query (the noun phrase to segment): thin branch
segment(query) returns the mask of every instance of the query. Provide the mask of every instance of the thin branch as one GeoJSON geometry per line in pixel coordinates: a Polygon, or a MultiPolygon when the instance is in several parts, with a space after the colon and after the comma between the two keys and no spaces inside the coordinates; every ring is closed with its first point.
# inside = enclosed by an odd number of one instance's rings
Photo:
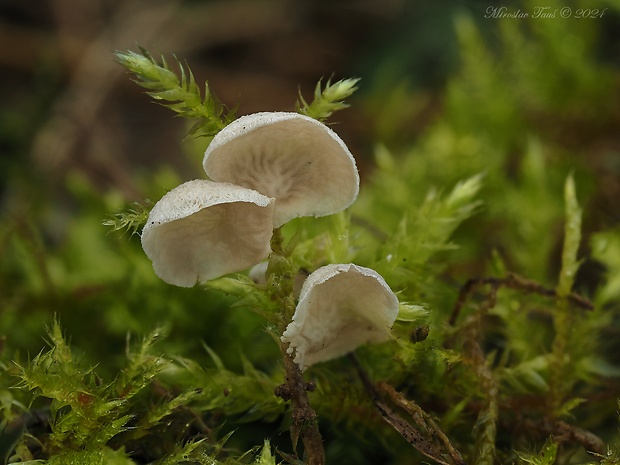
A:
{"type": "Polygon", "coordinates": [[[414,402],[407,399],[387,383],[379,383],[379,387],[375,386],[354,355],[350,355],[349,357],[373,403],[385,421],[389,424],[420,453],[442,465],[464,465],[465,463],[457,449],[452,445],[446,435],[442,432],[434,421],[414,402]],[[403,409],[412,416],[417,428],[413,427],[410,423],[390,408],[380,395],[378,387],[390,396],[395,404],[403,409]],[[425,431],[425,435],[419,430],[425,431]],[[447,457],[444,450],[448,452],[447,457]]]}
{"type": "Polygon", "coordinates": [[[318,427],[318,416],[309,403],[307,391],[313,389],[311,384],[305,382],[302,371],[294,361],[292,356],[287,352],[288,344],[281,343],[281,351],[283,356],[286,375],[286,382],[276,388],[275,394],[286,401],[290,400],[292,417],[291,436],[294,451],[300,437],[305,449],[306,465],[325,465],[325,455],[322,437],[318,427]]]}
{"type": "Polygon", "coordinates": [[[499,416],[499,403],[498,398],[499,386],[488,363],[480,343],[481,335],[481,317],[495,306],[497,287],[493,287],[489,297],[468,320],[463,332],[464,336],[463,349],[465,363],[471,367],[481,390],[484,395],[484,405],[479,411],[473,431],[475,442],[473,460],[476,464],[485,465],[491,465],[495,462],[496,452],[497,424],[499,416]]]}
{"type": "MultiPolygon", "coordinates": [[[[528,293],[533,293],[548,297],[557,298],[559,297],[555,289],[548,288],[535,281],[524,278],[514,273],[508,273],[507,278],[496,278],[492,277],[486,278],[474,278],[467,281],[460,291],[449,321],[450,325],[454,325],[459,315],[460,311],[471,295],[479,288],[486,285],[490,285],[492,289],[491,293],[494,294],[502,287],[518,290],[528,293]]],[[[585,310],[594,310],[594,305],[586,298],[576,293],[572,293],[566,296],[567,300],[572,304],[585,310]]]]}
{"type": "Polygon", "coordinates": [[[554,440],[559,444],[568,443],[580,443],[588,452],[592,452],[596,454],[602,454],[606,453],[604,441],[592,432],[569,424],[563,421],[551,422],[547,420],[540,421],[536,421],[529,419],[525,419],[519,426],[529,430],[535,431],[542,436],[553,436],[554,440]]]}
{"type": "Polygon", "coordinates": [[[380,382],[376,385],[380,390],[387,394],[395,404],[410,414],[417,424],[424,425],[430,435],[438,439],[443,444],[455,463],[459,464],[464,462],[462,457],[458,450],[453,446],[449,439],[432,418],[418,405],[413,401],[408,399],[401,393],[397,391],[389,384],[384,382],[380,382]]]}

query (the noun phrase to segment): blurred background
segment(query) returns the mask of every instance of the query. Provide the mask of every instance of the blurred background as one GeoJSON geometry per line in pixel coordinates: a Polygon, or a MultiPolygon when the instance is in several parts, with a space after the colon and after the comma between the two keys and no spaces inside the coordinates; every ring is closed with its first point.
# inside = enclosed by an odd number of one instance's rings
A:
{"type": "MultiPolygon", "coordinates": [[[[172,53],[190,64],[199,82],[208,80],[215,94],[229,107],[239,105],[239,114],[268,110],[292,110],[299,90],[309,99],[319,78],[362,77],[360,98],[380,94],[387,99],[395,87],[407,86],[421,94],[411,103],[398,137],[411,139],[439,108],[438,95],[458,56],[453,29],[453,14],[458,11],[470,13],[476,20],[484,19],[485,2],[445,2],[441,7],[425,1],[392,0],[298,1],[279,0],[217,1],[180,0],[148,1],[82,1],[70,0],[32,1],[2,0],[0,30],[2,81],[1,145],[3,181],[16,175],[35,177],[61,191],[66,176],[77,169],[103,189],[120,189],[130,197],[141,198],[131,173],[160,163],[179,163],[179,138],[186,131],[182,121],[174,121],[168,111],[152,105],[121,66],[114,62],[114,50],[136,50],[138,45],[172,60],[172,53]]],[[[368,158],[368,146],[376,142],[373,111],[356,110],[339,114],[340,132],[360,158],[368,158]]]]}

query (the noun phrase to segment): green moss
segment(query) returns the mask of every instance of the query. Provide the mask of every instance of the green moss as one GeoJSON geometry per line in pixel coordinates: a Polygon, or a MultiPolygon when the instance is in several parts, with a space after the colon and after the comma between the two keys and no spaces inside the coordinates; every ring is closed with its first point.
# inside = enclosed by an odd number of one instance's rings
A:
{"type": "MultiPolygon", "coordinates": [[[[620,375],[620,236],[613,192],[597,181],[607,171],[617,174],[617,153],[599,147],[616,132],[618,71],[595,60],[597,23],[589,22],[581,35],[570,34],[571,21],[496,21],[496,43],[489,45],[473,18],[457,15],[454,26],[459,43],[460,66],[447,81],[437,113],[413,139],[382,128],[407,111],[395,107],[424,99],[409,86],[372,90],[373,95],[385,95],[384,107],[395,111],[369,114],[369,125],[387,139],[375,141],[374,162],[364,178],[359,198],[348,211],[323,218],[297,218],[278,231],[265,283],[257,286],[242,272],[193,289],[175,289],[158,280],[135,235],[107,234],[100,221],[106,217],[112,229],[138,231],[148,210],[129,206],[118,192],[104,194],[77,175],[68,178],[78,215],[68,223],[50,223],[54,204],[10,212],[0,226],[0,462],[59,464],[272,464],[303,459],[303,447],[294,448],[288,433],[296,421],[321,429],[328,463],[395,464],[444,457],[445,463],[459,463],[457,454],[449,455],[451,443],[467,463],[618,463],[618,379],[620,375]],[[294,279],[327,263],[352,262],[376,269],[398,294],[401,306],[392,341],[356,350],[366,386],[347,357],[307,369],[308,399],[320,417],[298,419],[282,393],[285,373],[278,337],[294,306],[294,279]],[[428,447],[424,451],[409,444],[420,438],[428,447]]],[[[194,135],[212,135],[232,118],[207,90],[202,97],[188,67],[180,66],[180,79],[165,62],[129,52],[117,56],[153,97],[183,116],[198,120],[194,135]]],[[[320,120],[343,108],[359,81],[345,80],[317,86],[313,102],[298,101],[298,110],[320,120]]],[[[166,168],[146,179],[134,179],[152,199],[178,183],[178,176],[166,168]]]]}

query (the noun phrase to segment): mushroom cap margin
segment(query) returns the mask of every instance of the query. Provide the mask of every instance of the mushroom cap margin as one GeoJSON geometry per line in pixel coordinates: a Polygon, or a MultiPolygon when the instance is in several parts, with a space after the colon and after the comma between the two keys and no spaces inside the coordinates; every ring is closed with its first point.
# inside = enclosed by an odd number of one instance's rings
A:
{"type": "Polygon", "coordinates": [[[266,258],[269,254],[273,219],[273,200],[255,191],[238,186],[205,180],[195,180],[184,183],[166,193],[152,209],[141,235],[142,247],[153,264],[154,272],[165,282],[183,287],[192,287],[198,282],[202,283],[229,273],[244,270],[266,258]]]}
{"type": "Polygon", "coordinates": [[[303,369],[314,364],[336,358],[352,351],[362,344],[387,341],[392,336],[390,331],[398,313],[398,299],[381,276],[373,270],[353,264],[336,264],[321,267],[309,276],[302,288],[293,320],[282,335],[282,341],[289,343],[289,353],[295,352],[294,361],[303,369]]]}
{"type": "Polygon", "coordinates": [[[295,217],[306,216],[325,216],[343,210],[352,204],[359,192],[359,176],[355,160],[343,140],[328,126],[312,118],[293,112],[261,112],[239,117],[217,134],[206,149],[203,164],[207,176],[214,181],[232,183],[253,189],[276,200],[274,219],[274,227],[278,227],[295,217]]]}

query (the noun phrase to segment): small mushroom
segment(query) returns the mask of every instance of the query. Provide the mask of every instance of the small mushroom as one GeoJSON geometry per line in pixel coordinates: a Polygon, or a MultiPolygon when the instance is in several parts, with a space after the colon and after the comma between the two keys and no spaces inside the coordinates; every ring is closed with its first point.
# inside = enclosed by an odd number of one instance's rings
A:
{"type": "Polygon", "coordinates": [[[248,273],[248,277],[257,285],[264,286],[267,282],[267,278],[266,274],[268,266],[268,261],[264,261],[255,265],[250,269],[248,273]]]}
{"type": "Polygon", "coordinates": [[[167,283],[183,287],[189,287],[229,273],[243,270],[258,263],[269,255],[273,221],[273,200],[253,190],[234,185],[204,180],[193,180],[185,183],[171,190],[152,208],[141,236],[142,247],[152,263],[155,273],[167,283]]]}
{"type": "MultiPolygon", "coordinates": [[[[265,286],[267,283],[267,272],[269,264],[267,260],[252,267],[248,273],[248,277],[256,284],[260,286],[265,286]]],[[[308,276],[307,270],[301,269],[295,274],[293,281],[293,295],[297,298],[299,297],[301,289],[308,276]]]]}
{"type": "Polygon", "coordinates": [[[206,174],[214,181],[231,183],[253,189],[271,198],[275,198],[274,227],[278,227],[294,218],[302,216],[323,216],[333,214],[350,206],[357,196],[359,189],[359,177],[354,158],[341,138],[323,123],[301,114],[288,112],[262,112],[240,117],[230,124],[215,136],[205,152],[203,163],[206,174]]]}
{"type": "Polygon", "coordinates": [[[302,287],[298,304],[292,321],[282,335],[282,341],[289,344],[287,351],[290,355],[295,352],[294,360],[302,370],[316,363],[329,360],[341,356],[354,350],[359,346],[367,343],[382,342],[390,339],[392,326],[398,313],[399,301],[383,278],[374,270],[352,264],[335,264],[321,267],[309,276],[302,287]]]}

